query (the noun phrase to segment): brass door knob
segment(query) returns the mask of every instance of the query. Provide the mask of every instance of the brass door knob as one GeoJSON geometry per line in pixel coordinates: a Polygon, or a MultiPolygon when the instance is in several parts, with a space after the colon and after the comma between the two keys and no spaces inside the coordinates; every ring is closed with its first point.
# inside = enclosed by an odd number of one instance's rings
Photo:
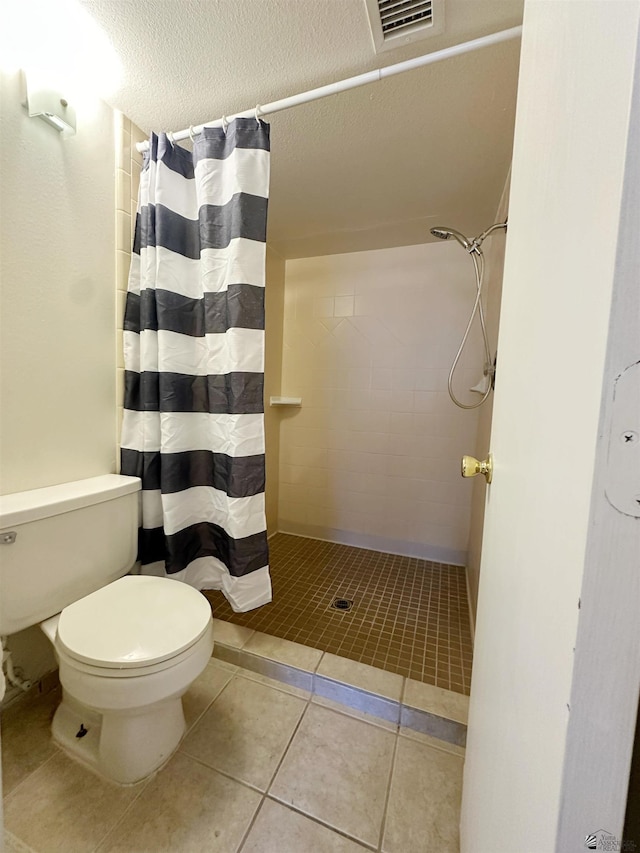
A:
{"type": "Polygon", "coordinates": [[[461,471],[462,477],[467,478],[473,477],[479,474],[483,474],[487,483],[491,483],[493,467],[491,454],[483,461],[478,461],[475,457],[467,455],[463,456],[461,462],[461,471]]]}

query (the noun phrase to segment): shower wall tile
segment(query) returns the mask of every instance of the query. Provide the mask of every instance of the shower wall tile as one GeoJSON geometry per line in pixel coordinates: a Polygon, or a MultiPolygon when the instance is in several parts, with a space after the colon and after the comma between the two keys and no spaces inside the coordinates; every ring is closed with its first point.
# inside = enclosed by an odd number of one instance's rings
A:
{"type": "Polygon", "coordinates": [[[131,175],[122,169],[118,168],[116,171],[116,200],[124,200],[131,197],[131,175]]]}
{"type": "Polygon", "coordinates": [[[119,209],[116,213],[116,250],[125,251],[131,246],[131,217],[129,212],[119,209]]]}
{"type": "MultiPolygon", "coordinates": [[[[115,262],[116,316],[116,442],[120,444],[124,390],[123,324],[128,278],[135,225],[135,216],[142,156],[135,147],[136,143],[143,141],[146,137],[145,133],[120,112],[115,111],[115,149],[116,171],[115,177],[116,257],[115,262]]],[[[119,463],[119,452],[117,458],[119,463]]]]}
{"type": "Polygon", "coordinates": [[[121,434],[122,424],[123,421],[124,407],[119,405],[116,408],[116,428],[118,436],[121,434]]]}
{"type": "Polygon", "coordinates": [[[120,368],[116,368],[116,406],[119,407],[123,406],[124,402],[124,369],[120,368]]]}
{"type": "Polygon", "coordinates": [[[126,291],[127,290],[128,278],[131,256],[129,251],[116,250],[116,284],[117,290],[126,291]]]}
{"type": "Polygon", "coordinates": [[[124,368],[123,341],[123,332],[121,328],[116,328],[116,368],[124,368]]]}
{"type": "Polygon", "coordinates": [[[116,293],[116,326],[117,330],[122,330],[123,328],[126,299],[126,292],[119,290],[116,293]]]}
{"type": "Polygon", "coordinates": [[[116,164],[117,168],[122,169],[126,171],[130,171],[131,149],[131,138],[129,133],[124,128],[121,132],[120,143],[116,150],[116,164]]]}
{"type": "MultiPolygon", "coordinates": [[[[282,377],[282,394],[303,397],[302,407],[282,417],[280,435],[280,477],[279,528],[284,531],[352,542],[356,533],[373,548],[377,537],[404,542],[405,553],[452,562],[465,562],[472,484],[459,478],[459,459],[475,448],[478,414],[456,408],[447,394],[448,372],[467,322],[474,295],[473,267],[465,253],[447,243],[425,245],[286,261],[282,377]]],[[[458,395],[471,402],[479,398],[467,390],[482,376],[483,353],[475,329],[455,377],[458,395]]]]}
{"type": "Polygon", "coordinates": [[[281,395],[281,375],[282,367],[285,261],[271,247],[267,245],[265,293],[265,362],[264,381],[265,417],[266,476],[265,500],[268,535],[277,531],[279,489],[280,443],[280,431],[281,423],[287,423],[288,411],[283,407],[272,407],[268,405],[269,397],[281,395]]]}

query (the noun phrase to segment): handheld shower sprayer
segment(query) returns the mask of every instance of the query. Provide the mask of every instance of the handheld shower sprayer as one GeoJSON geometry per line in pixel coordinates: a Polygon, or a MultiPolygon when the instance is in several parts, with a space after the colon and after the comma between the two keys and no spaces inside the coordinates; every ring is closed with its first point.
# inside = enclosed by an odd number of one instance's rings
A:
{"type": "Polygon", "coordinates": [[[439,226],[430,229],[430,233],[434,236],[440,239],[446,240],[452,237],[469,253],[474,252],[481,253],[480,247],[486,238],[495,230],[501,228],[507,229],[507,220],[503,223],[496,223],[484,231],[478,236],[474,238],[468,238],[460,232],[452,228],[439,226]]]}
{"type": "Polygon", "coordinates": [[[494,370],[489,345],[481,297],[484,274],[484,257],[481,246],[485,239],[494,231],[501,228],[507,230],[507,220],[503,223],[495,223],[475,238],[468,238],[455,229],[447,227],[433,227],[430,233],[437,238],[446,240],[452,237],[469,253],[474,265],[476,280],[476,295],[472,311],[460,345],[451,367],[448,379],[448,393],[454,403],[459,407],[465,409],[475,409],[484,403],[492,390],[494,370]],[[480,401],[473,404],[464,404],[456,398],[453,389],[453,376],[467,341],[472,324],[477,312],[482,331],[485,354],[484,376],[488,378],[487,387],[480,401]]]}
{"type": "Polygon", "coordinates": [[[433,227],[430,233],[434,236],[440,239],[447,240],[452,237],[463,246],[464,249],[470,252],[472,244],[465,236],[455,229],[442,227],[433,227]]]}

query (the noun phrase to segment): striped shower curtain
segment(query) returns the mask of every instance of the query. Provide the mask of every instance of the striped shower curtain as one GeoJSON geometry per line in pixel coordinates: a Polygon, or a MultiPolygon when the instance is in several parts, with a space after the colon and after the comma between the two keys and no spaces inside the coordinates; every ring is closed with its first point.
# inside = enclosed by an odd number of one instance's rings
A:
{"type": "Polygon", "coordinates": [[[172,143],[165,134],[152,135],[141,178],[124,325],[125,395],[120,472],[142,478],[139,554],[143,573],[164,574],[197,587],[221,589],[235,611],[247,611],[271,600],[264,498],[265,476],[263,406],[265,245],[269,171],[269,127],[253,119],[236,119],[225,129],[207,128],[195,138],[193,153],[172,143]]]}

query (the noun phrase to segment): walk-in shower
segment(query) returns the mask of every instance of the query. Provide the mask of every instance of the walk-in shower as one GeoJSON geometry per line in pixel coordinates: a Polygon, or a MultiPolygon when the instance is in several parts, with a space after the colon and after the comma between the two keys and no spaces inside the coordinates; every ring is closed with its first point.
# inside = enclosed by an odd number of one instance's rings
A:
{"type": "Polygon", "coordinates": [[[481,297],[484,277],[485,262],[481,246],[485,239],[496,229],[507,229],[507,220],[503,223],[495,223],[475,238],[469,238],[453,228],[441,226],[432,228],[430,233],[437,238],[445,240],[453,238],[469,253],[474,265],[476,281],[476,295],[472,310],[461,342],[451,367],[448,378],[448,393],[453,402],[459,407],[465,409],[476,409],[484,403],[492,390],[494,369],[488,339],[481,297]],[[476,313],[478,314],[482,332],[484,349],[484,366],[483,373],[486,380],[486,387],[480,400],[472,404],[466,404],[460,401],[456,396],[453,389],[453,379],[456,368],[464,350],[476,313]]]}

